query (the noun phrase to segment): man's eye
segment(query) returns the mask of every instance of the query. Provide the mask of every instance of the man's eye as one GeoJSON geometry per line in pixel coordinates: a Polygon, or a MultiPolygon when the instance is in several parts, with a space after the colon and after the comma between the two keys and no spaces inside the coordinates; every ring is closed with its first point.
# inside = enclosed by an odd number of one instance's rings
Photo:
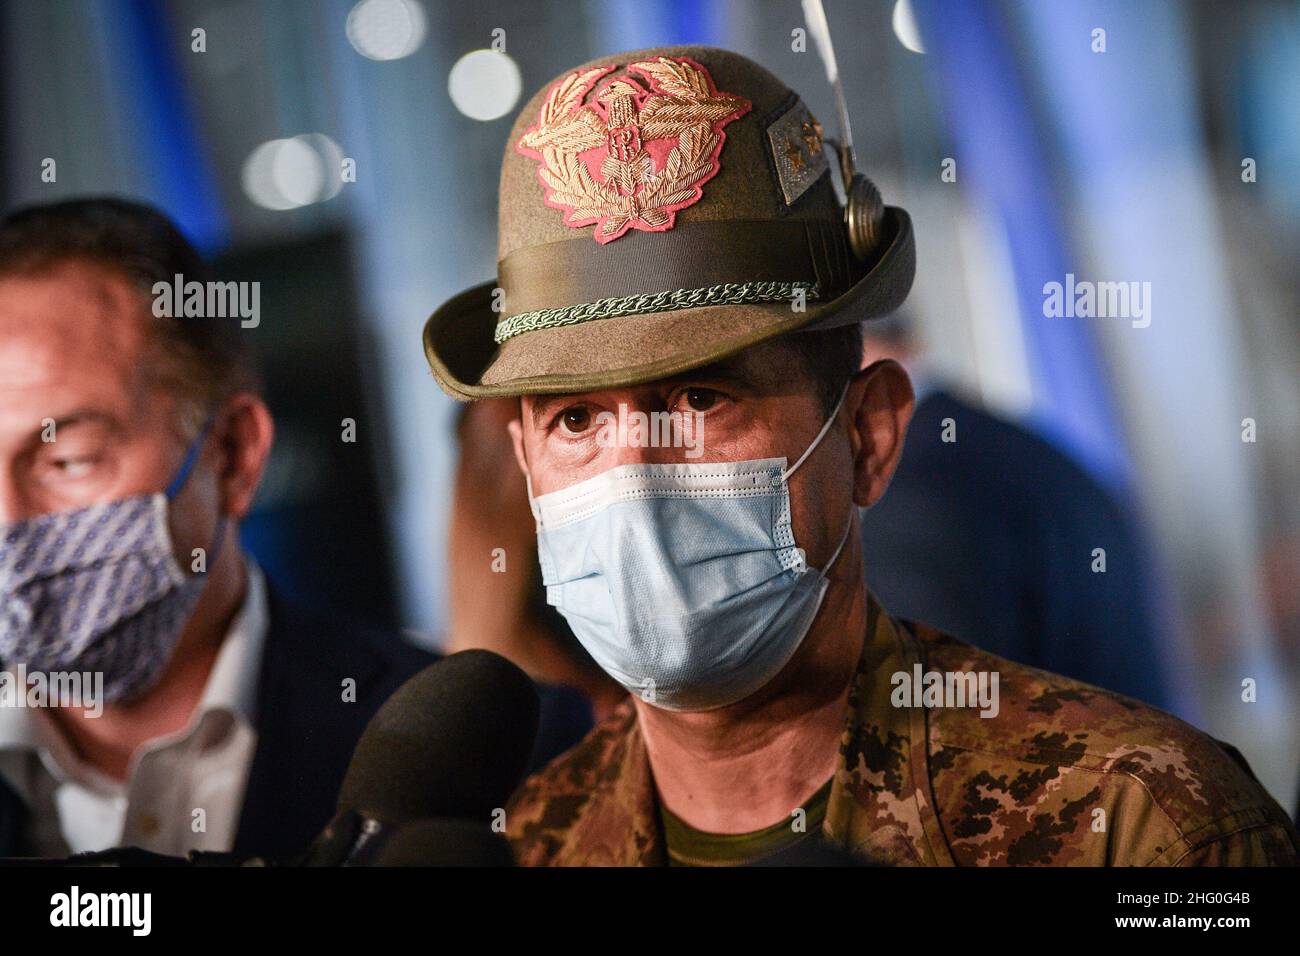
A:
{"type": "Polygon", "coordinates": [[[689,388],[682,394],[688,411],[703,412],[707,411],[716,404],[719,394],[715,390],[704,388],[689,388]]]}
{"type": "Polygon", "coordinates": [[[590,410],[583,406],[574,406],[563,411],[559,416],[561,425],[565,431],[571,434],[579,434],[586,431],[590,427],[591,421],[590,410]]]}
{"type": "Polygon", "coordinates": [[[80,458],[67,458],[55,459],[51,461],[51,468],[62,478],[79,478],[87,476],[94,468],[97,460],[93,457],[82,457],[80,458]]]}

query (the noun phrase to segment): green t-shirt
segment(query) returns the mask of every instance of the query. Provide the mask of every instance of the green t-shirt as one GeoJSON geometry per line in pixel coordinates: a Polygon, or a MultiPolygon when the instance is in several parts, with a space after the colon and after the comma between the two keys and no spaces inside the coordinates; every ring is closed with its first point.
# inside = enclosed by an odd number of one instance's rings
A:
{"type": "Polygon", "coordinates": [[[738,834],[718,834],[702,831],[688,825],[658,801],[670,866],[735,866],[748,864],[795,845],[819,832],[823,824],[833,777],[801,805],[805,813],[801,830],[794,830],[794,816],[756,831],[738,834]]]}

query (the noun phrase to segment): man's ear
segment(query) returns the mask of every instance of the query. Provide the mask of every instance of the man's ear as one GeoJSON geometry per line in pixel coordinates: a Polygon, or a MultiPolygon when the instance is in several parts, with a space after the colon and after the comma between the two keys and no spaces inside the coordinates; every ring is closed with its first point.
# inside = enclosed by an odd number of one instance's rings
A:
{"type": "Polygon", "coordinates": [[[274,423],[268,408],[260,397],[250,392],[241,392],[226,400],[218,416],[217,437],[222,456],[218,477],[222,511],[238,521],[248,513],[259,485],[274,442],[274,423]]]}
{"type": "Polygon", "coordinates": [[[524,440],[522,425],[522,417],[525,412],[522,397],[518,404],[519,414],[507,423],[507,428],[511,438],[516,462],[525,478],[529,477],[526,457],[523,444],[524,440]]]}
{"type": "Polygon", "coordinates": [[[875,362],[857,373],[851,383],[846,402],[852,415],[851,443],[854,459],[854,503],[861,507],[870,507],[884,494],[900,459],[906,431],[914,409],[915,400],[911,383],[904,368],[891,358],[875,362]]]}

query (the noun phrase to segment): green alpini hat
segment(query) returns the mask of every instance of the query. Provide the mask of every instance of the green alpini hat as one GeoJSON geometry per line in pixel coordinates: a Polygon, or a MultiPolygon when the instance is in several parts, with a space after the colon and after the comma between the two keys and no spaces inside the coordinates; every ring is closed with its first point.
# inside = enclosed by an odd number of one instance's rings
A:
{"type": "Polygon", "coordinates": [[[442,388],[457,399],[583,391],[649,382],[721,359],[761,341],[793,331],[828,328],[882,316],[899,307],[910,289],[916,261],[910,219],[903,209],[880,205],[878,194],[861,175],[850,185],[848,209],[840,205],[830,177],[842,174],[835,150],[801,100],[772,74],[739,54],[705,47],[672,47],[608,56],[568,71],[535,95],[514,122],[500,174],[498,277],[446,301],[425,323],[424,346],[432,370],[442,388]]]}

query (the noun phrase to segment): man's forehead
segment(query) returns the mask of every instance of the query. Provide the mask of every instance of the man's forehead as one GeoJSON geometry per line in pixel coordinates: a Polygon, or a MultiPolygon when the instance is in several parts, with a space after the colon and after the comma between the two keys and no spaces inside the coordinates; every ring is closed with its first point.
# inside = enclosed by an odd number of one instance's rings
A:
{"type": "Polygon", "coordinates": [[[151,318],[144,298],[126,278],[93,263],[67,262],[34,272],[0,277],[0,381],[12,388],[75,384],[89,378],[134,377],[151,318]]]}

